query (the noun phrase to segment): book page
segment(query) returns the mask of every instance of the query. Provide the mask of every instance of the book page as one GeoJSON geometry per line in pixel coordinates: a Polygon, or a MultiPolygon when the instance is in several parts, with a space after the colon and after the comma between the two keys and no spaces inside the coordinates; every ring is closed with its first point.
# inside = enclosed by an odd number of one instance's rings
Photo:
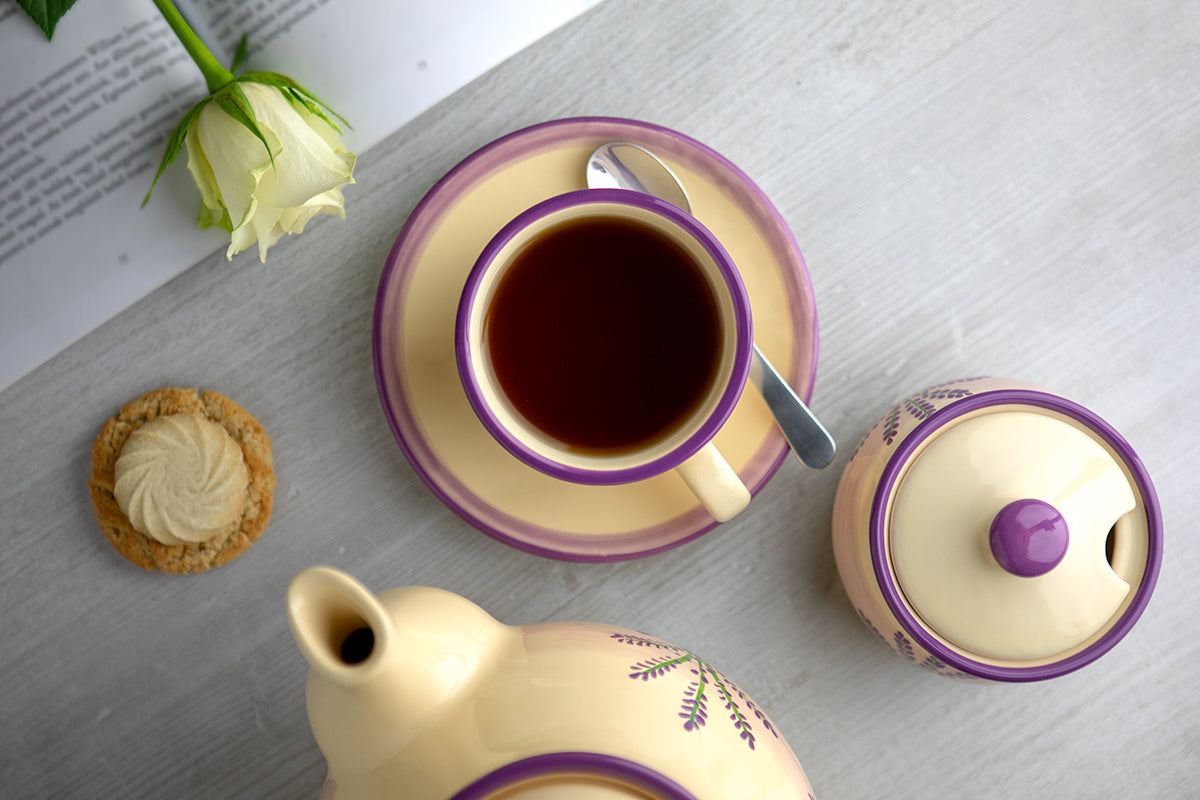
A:
{"type": "MultiPolygon", "coordinates": [[[[160,181],[149,204],[140,208],[172,129],[206,90],[201,76],[150,0],[80,0],[61,20],[50,43],[14,3],[0,5],[0,389],[205,256],[228,245],[227,233],[195,226],[199,195],[186,170],[184,151],[160,181]]],[[[295,79],[352,122],[346,145],[359,154],[434,103],[600,0],[255,0],[178,0],[177,5],[217,56],[228,64],[243,33],[250,34],[246,68],[280,72],[295,79]]],[[[256,247],[234,257],[251,267],[258,262],[256,247]]],[[[353,189],[347,189],[347,224],[353,221],[353,189]]]]}

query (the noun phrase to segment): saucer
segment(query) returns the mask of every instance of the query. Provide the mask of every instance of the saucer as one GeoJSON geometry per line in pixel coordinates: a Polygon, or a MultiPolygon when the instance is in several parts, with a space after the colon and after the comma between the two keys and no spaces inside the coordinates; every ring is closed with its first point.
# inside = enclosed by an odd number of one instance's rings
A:
{"type": "MultiPolygon", "coordinates": [[[[455,316],[461,291],[477,256],[496,231],[523,210],[549,197],[586,187],[584,169],[590,151],[607,140],[625,140],[644,145],[667,162],[687,188],[695,216],[716,235],[737,264],[750,298],[756,344],[805,400],[810,398],[818,351],[814,296],[803,258],[784,220],[758,187],[736,166],[707,146],[674,131],[650,123],[614,118],[589,117],[557,120],[522,129],[488,144],[459,163],[425,195],[405,224],[385,264],[377,294],[373,326],[373,356],[377,387],[386,419],[403,452],[422,479],[446,505],[484,533],[526,552],[569,561],[615,561],[654,554],[694,539],[717,525],[673,471],[627,485],[598,486],[569,483],[543,474],[517,460],[490,436],[471,408],[457,373],[454,345],[455,316]]],[[[749,385],[713,442],[753,494],[758,493],[790,452],[761,396],[749,385]]]]}

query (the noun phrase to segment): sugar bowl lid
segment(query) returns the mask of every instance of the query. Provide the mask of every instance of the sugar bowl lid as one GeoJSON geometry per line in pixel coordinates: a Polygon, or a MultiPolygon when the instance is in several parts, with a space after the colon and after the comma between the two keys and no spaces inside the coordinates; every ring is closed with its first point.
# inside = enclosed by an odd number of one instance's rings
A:
{"type": "Polygon", "coordinates": [[[926,646],[945,661],[986,677],[1021,680],[1048,677],[1081,666],[1113,646],[1140,614],[1157,573],[1159,525],[1156,499],[1139,462],[1119,436],[1093,414],[1061,398],[1030,392],[1003,392],[990,399],[981,394],[932,426],[895,467],[882,530],[895,596],[926,646]]]}

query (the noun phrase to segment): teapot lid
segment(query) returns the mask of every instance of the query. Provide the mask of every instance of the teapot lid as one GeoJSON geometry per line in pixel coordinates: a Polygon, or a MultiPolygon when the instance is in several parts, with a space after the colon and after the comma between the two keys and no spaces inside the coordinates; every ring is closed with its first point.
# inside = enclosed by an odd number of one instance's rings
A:
{"type": "Polygon", "coordinates": [[[1002,661],[1052,660],[1094,638],[1116,617],[1134,589],[1114,566],[1114,542],[1122,520],[1132,515],[1139,503],[1130,479],[1112,454],[1081,424],[1038,408],[1010,406],[963,418],[936,435],[910,460],[895,487],[887,530],[887,547],[900,593],[922,624],[945,641],[975,656],[1002,661]]]}

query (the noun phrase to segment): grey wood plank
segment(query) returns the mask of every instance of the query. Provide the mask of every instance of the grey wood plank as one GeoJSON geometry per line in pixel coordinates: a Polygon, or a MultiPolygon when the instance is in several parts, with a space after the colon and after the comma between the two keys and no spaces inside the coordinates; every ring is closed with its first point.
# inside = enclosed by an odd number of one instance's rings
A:
{"type": "Polygon", "coordinates": [[[435,107],[362,156],[344,221],[322,220],[275,247],[267,264],[215,254],[0,394],[0,677],[0,784],[6,797],[316,797],[325,771],[304,717],[304,665],[283,619],[283,591],[291,575],[314,562],[343,566],[375,589],[411,583],[439,585],[471,597],[506,623],[585,618],[650,631],[701,653],[737,680],[777,722],[822,797],[1010,796],[1189,797],[1200,793],[1200,697],[1193,686],[1200,646],[1194,589],[1200,580],[1200,546],[1190,531],[1200,511],[1195,479],[1200,188],[1200,5],[1186,0],[903,4],[608,0],[435,107]],[[813,402],[842,448],[832,468],[814,473],[789,460],[742,516],[689,545],[649,559],[600,566],[554,562],[514,551],[477,532],[432,496],[392,441],[379,408],[369,356],[371,312],[382,262],[409,212],[443,172],[485,142],[530,123],[580,114],[629,115],[673,127],[726,153],[769,194],[793,229],[812,273],[821,325],[821,356],[813,402]],[[1019,686],[964,686],[912,669],[877,643],[846,601],[833,562],[828,525],[838,476],[859,437],[898,398],[940,381],[977,374],[1007,375],[1038,383],[1094,409],[1127,437],[1148,466],[1163,504],[1168,542],[1162,577],[1148,611],[1128,639],[1095,665],[1051,682],[1019,686]],[[272,435],[279,478],[276,513],[264,537],[238,562],[195,578],[143,574],[108,549],[94,523],[85,487],[91,440],[102,421],[132,396],[166,383],[216,389],[246,406],[272,435]]]}

